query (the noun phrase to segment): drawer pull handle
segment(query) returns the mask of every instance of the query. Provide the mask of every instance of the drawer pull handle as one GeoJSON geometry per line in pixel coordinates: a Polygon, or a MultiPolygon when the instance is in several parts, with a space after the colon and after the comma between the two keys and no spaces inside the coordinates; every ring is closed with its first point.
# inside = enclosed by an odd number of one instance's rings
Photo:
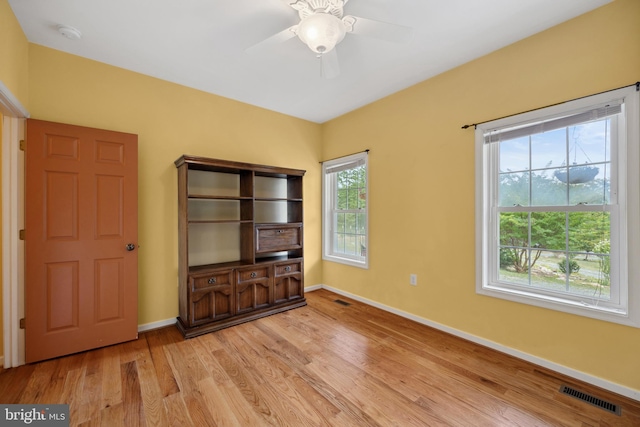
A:
{"type": "Polygon", "coordinates": [[[253,278],[257,277],[257,273],[255,272],[251,272],[250,277],[253,278]]]}
{"type": "Polygon", "coordinates": [[[283,230],[278,230],[278,233],[282,233],[285,231],[283,230]]]}
{"type": "Polygon", "coordinates": [[[284,269],[285,272],[290,272],[291,270],[291,266],[286,266],[284,269]]]}
{"type": "Polygon", "coordinates": [[[215,284],[216,282],[216,278],[214,277],[210,278],[208,280],[209,285],[210,284],[215,284]]]}

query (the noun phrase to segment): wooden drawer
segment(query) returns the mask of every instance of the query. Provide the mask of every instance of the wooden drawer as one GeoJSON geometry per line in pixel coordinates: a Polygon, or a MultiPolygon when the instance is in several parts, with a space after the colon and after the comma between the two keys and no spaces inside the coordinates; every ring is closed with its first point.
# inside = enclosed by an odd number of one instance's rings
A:
{"type": "Polygon", "coordinates": [[[275,276],[277,277],[292,274],[298,273],[302,271],[302,261],[293,261],[288,263],[276,264],[275,267],[275,276]]]}
{"type": "Polygon", "coordinates": [[[302,225],[298,223],[294,224],[266,225],[256,226],[256,253],[274,252],[301,249],[302,247],[302,225]]]}
{"type": "Polygon", "coordinates": [[[202,274],[189,276],[189,281],[192,291],[223,285],[230,285],[233,280],[233,270],[229,269],[231,270],[218,271],[202,274]]]}
{"type": "Polygon", "coordinates": [[[238,269],[238,283],[241,283],[249,281],[256,281],[270,278],[269,277],[269,266],[255,266],[251,268],[238,269]]]}

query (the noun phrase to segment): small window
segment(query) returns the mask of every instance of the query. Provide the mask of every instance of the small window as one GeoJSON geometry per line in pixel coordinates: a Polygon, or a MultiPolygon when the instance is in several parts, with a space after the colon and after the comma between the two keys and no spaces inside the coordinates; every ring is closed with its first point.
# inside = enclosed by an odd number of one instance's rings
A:
{"type": "Polygon", "coordinates": [[[477,293],[630,325],[638,326],[639,274],[636,266],[638,257],[638,190],[639,186],[638,93],[633,88],[614,91],[480,125],[476,129],[477,190],[476,194],[477,264],[477,293]]]}
{"type": "Polygon", "coordinates": [[[368,268],[368,161],[368,156],[366,152],[328,161],[323,163],[323,259],[347,264],[364,268],[368,268]]]}

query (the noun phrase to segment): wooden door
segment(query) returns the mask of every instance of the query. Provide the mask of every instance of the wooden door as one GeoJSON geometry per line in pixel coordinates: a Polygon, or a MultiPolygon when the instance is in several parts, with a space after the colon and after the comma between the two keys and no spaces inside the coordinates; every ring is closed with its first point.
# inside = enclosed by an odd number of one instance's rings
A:
{"type": "Polygon", "coordinates": [[[26,157],[25,286],[25,346],[27,363],[51,358],[136,339],[137,331],[137,135],[28,119],[27,124],[26,157]]]}

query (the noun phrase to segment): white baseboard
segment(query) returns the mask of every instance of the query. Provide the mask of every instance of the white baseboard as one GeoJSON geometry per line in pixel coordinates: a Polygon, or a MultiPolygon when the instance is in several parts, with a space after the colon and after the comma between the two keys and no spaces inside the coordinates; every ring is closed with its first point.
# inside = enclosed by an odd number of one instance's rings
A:
{"type": "Polygon", "coordinates": [[[171,318],[159,321],[148,323],[146,324],[138,325],[138,332],[142,332],[160,328],[168,326],[173,325],[176,323],[177,319],[174,317],[175,318],[171,318]]]}
{"type": "Polygon", "coordinates": [[[585,373],[515,349],[497,343],[429,320],[350,293],[323,284],[309,288],[305,288],[305,291],[310,290],[325,289],[363,303],[400,316],[481,345],[554,371],[618,394],[635,400],[640,401],[640,390],[632,389],[585,373]]]}

